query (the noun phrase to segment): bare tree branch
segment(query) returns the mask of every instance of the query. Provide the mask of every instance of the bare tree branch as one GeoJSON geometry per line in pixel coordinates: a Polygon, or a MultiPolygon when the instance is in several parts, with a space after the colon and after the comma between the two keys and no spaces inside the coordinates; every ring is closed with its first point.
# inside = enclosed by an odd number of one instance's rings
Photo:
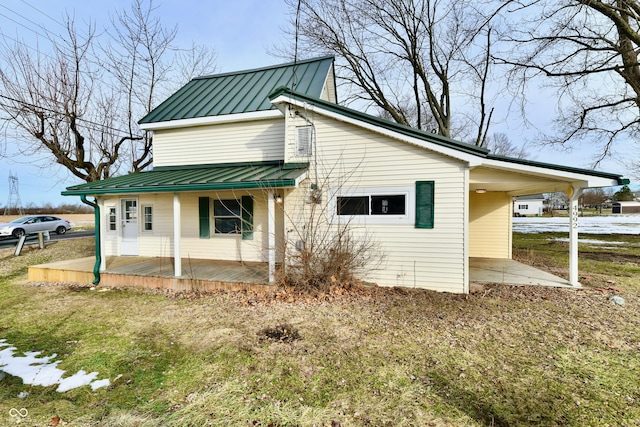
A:
{"type": "Polygon", "coordinates": [[[464,135],[454,135],[454,112],[460,116],[473,109],[475,129],[465,129],[466,133],[475,134],[475,144],[482,144],[490,122],[485,92],[491,64],[488,46],[482,49],[480,38],[488,33],[488,24],[504,5],[495,4],[486,12],[475,2],[468,0],[443,1],[439,0],[397,0],[389,3],[373,0],[285,0],[292,10],[297,10],[300,4],[300,13],[296,15],[298,28],[290,33],[300,38],[296,44],[302,51],[309,53],[331,53],[337,56],[337,73],[340,82],[350,93],[349,99],[365,100],[379,108],[383,116],[400,123],[423,129],[434,129],[441,135],[449,137],[464,135]]]}

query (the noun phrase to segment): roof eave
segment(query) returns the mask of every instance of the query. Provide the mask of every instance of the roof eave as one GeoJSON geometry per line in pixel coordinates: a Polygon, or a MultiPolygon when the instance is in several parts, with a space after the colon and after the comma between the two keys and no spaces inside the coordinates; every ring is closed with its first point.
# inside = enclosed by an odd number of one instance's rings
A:
{"type": "Polygon", "coordinates": [[[581,183],[581,187],[586,188],[597,188],[614,186],[629,182],[629,180],[624,178],[619,174],[605,172],[578,168],[560,165],[494,155],[489,154],[483,162],[482,166],[492,167],[505,170],[509,170],[521,173],[528,173],[547,176],[553,176],[568,183],[581,183]]]}
{"type": "Polygon", "coordinates": [[[172,129],[220,124],[273,119],[278,118],[282,118],[283,114],[277,109],[267,110],[243,113],[230,114],[218,116],[210,116],[186,119],[171,120],[159,122],[141,123],[140,128],[147,131],[151,131],[167,129],[172,129]]]}
{"type": "Polygon", "coordinates": [[[61,193],[64,196],[99,195],[106,195],[156,193],[181,192],[207,191],[238,190],[247,190],[277,188],[293,188],[297,187],[299,183],[299,179],[286,179],[282,180],[260,181],[241,183],[226,183],[206,184],[175,186],[177,185],[167,186],[126,187],[98,189],[75,189],[71,187],[61,193]]]}

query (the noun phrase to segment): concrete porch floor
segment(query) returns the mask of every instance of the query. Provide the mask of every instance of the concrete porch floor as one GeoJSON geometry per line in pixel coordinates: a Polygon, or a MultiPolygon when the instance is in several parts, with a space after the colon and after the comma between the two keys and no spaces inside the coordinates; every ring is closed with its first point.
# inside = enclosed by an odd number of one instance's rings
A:
{"type": "MultiPolygon", "coordinates": [[[[266,263],[244,263],[232,261],[220,261],[197,259],[182,259],[182,276],[178,278],[174,277],[172,258],[132,257],[106,257],[106,272],[100,272],[101,280],[99,285],[110,286],[129,286],[149,288],[165,288],[177,290],[195,290],[208,291],[222,289],[263,291],[268,289],[268,268],[266,263]]],[[[546,272],[510,259],[470,258],[469,263],[470,283],[490,283],[560,287],[572,287],[568,281],[546,272]]],[[[68,282],[90,285],[94,279],[93,268],[96,258],[94,257],[63,261],[29,267],[28,279],[37,282],[68,282]]]]}
{"type": "MultiPolygon", "coordinates": [[[[266,263],[224,261],[197,259],[182,259],[182,277],[174,277],[174,267],[172,258],[125,256],[109,256],[106,260],[106,271],[100,272],[100,285],[105,286],[139,287],[148,288],[164,288],[178,290],[197,290],[202,291],[223,290],[247,290],[264,291],[268,282],[268,267],[266,263]]],[[[94,281],[93,269],[95,262],[95,257],[76,259],[32,266],[28,270],[28,280],[36,282],[65,282],[89,285],[94,281]]]]}
{"type": "Polygon", "coordinates": [[[577,288],[580,286],[572,286],[568,280],[562,278],[511,259],[477,258],[470,258],[469,263],[469,270],[470,282],[475,283],[492,283],[518,285],[531,285],[540,286],[577,288]]]}

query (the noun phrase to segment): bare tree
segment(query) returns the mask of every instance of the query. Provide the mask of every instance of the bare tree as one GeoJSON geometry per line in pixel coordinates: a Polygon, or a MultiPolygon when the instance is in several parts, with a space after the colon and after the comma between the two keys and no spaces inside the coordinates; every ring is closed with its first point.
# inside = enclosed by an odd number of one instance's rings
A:
{"type": "Polygon", "coordinates": [[[504,50],[496,54],[500,62],[514,66],[513,81],[526,102],[527,93],[526,86],[533,77],[541,76],[558,90],[559,97],[556,122],[557,132],[544,138],[546,142],[569,145],[574,142],[588,142],[598,147],[599,155],[594,160],[595,165],[611,154],[614,142],[622,138],[636,138],[640,129],[640,69],[638,55],[640,47],[640,2],[633,0],[513,0],[508,2],[506,19],[514,24],[502,38],[507,44],[504,50]]]}
{"type": "Polygon", "coordinates": [[[189,51],[176,51],[173,43],[177,30],[165,28],[153,14],[156,9],[152,0],[133,0],[131,10],[118,12],[112,20],[112,28],[101,34],[107,41],[101,42],[93,22],[83,29],[77,29],[73,18],[67,17],[65,38],[50,37],[51,53],[41,53],[41,46],[34,55],[25,43],[18,41],[13,44],[0,46],[5,65],[0,70],[0,110],[5,126],[16,130],[22,138],[18,148],[20,154],[32,156],[35,152],[43,155],[43,165],[49,165],[51,157],[77,177],[88,182],[107,178],[117,174],[143,170],[152,163],[151,136],[139,129],[136,122],[154,107],[160,99],[193,76],[178,75],[173,71],[175,63],[190,64],[191,72],[212,71],[214,55],[195,46],[192,51],[203,53],[201,57],[189,62],[189,51]]]}
{"type": "Polygon", "coordinates": [[[581,196],[581,205],[585,207],[594,208],[598,209],[601,214],[603,205],[608,198],[607,194],[605,192],[602,188],[597,188],[595,189],[588,189],[583,192],[581,196]]]}
{"type": "Polygon", "coordinates": [[[487,138],[486,148],[490,150],[490,152],[497,155],[521,159],[526,159],[531,157],[523,145],[519,147],[513,144],[506,133],[497,132],[499,133],[494,133],[487,138]]]}
{"type": "Polygon", "coordinates": [[[347,101],[363,100],[383,111],[383,115],[399,123],[434,131],[446,137],[465,137],[471,135],[477,145],[484,145],[491,118],[492,110],[488,104],[486,92],[489,81],[491,34],[488,24],[495,12],[482,14],[479,2],[468,0],[443,1],[435,0],[399,0],[388,2],[373,0],[285,0],[295,12],[296,51],[308,53],[330,53],[337,56],[337,75],[350,94],[347,101]],[[473,118],[468,117],[470,104],[473,118]]]}

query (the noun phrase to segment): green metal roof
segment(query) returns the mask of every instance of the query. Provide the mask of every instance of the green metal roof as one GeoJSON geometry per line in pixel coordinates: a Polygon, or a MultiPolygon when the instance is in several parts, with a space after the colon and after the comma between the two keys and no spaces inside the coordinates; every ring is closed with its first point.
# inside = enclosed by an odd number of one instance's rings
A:
{"type": "Polygon", "coordinates": [[[228,164],[156,168],[152,171],[141,172],[69,187],[61,195],[94,195],[169,192],[183,191],[233,190],[248,189],[261,189],[296,186],[296,180],[306,172],[308,164],[289,165],[278,162],[259,162],[257,163],[228,164]]]}
{"type": "Polygon", "coordinates": [[[618,174],[546,163],[491,154],[488,149],[459,141],[429,132],[424,131],[377,117],[336,104],[319,99],[314,99],[303,94],[298,93],[286,87],[279,87],[268,97],[272,100],[281,95],[306,102],[317,107],[370,124],[394,131],[404,135],[414,137],[438,145],[485,158],[510,163],[538,167],[565,172],[582,174],[604,178],[617,180],[619,185],[629,184],[629,180],[618,174]]]}
{"type": "Polygon", "coordinates": [[[200,77],[193,79],[139,121],[140,124],[250,112],[263,111],[275,108],[270,102],[268,95],[280,86],[293,87],[298,92],[314,98],[320,97],[328,74],[333,66],[334,57],[330,56],[256,69],[200,77]]]}
{"type": "Polygon", "coordinates": [[[529,166],[538,167],[566,172],[589,175],[609,179],[616,179],[620,185],[624,185],[624,183],[629,183],[628,179],[621,177],[623,175],[606,172],[561,165],[547,163],[530,160],[513,158],[494,154],[488,154],[487,157],[489,159],[501,161],[509,163],[519,164],[529,166]]]}

